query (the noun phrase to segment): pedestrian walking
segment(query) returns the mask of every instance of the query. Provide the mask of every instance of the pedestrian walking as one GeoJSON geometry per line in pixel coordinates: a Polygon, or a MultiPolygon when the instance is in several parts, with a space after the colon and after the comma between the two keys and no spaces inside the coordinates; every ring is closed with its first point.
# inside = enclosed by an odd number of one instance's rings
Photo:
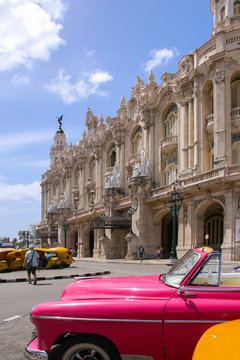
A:
{"type": "Polygon", "coordinates": [[[163,249],[160,245],[159,248],[158,246],[155,252],[155,259],[159,260],[163,258],[163,249]]]}
{"type": "Polygon", "coordinates": [[[34,283],[32,284],[36,285],[37,281],[37,277],[36,272],[37,268],[39,268],[39,256],[38,252],[34,250],[34,245],[32,244],[30,244],[29,249],[30,250],[26,252],[24,260],[23,267],[26,267],[27,272],[28,276],[28,281],[30,285],[32,281],[31,277],[31,273],[32,274],[34,278],[34,283]]]}
{"type": "Polygon", "coordinates": [[[139,246],[138,249],[139,253],[139,257],[142,263],[143,259],[143,256],[145,252],[144,248],[142,247],[144,246],[139,246]]]}

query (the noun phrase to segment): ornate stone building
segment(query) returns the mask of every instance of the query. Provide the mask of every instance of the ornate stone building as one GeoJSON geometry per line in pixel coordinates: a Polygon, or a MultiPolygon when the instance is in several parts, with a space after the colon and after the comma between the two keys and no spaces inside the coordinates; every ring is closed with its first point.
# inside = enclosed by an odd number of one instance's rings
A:
{"type": "Polygon", "coordinates": [[[137,246],[144,245],[146,257],[153,258],[156,247],[162,245],[165,259],[169,257],[172,245],[173,216],[168,205],[174,190],[184,199],[178,215],[177,238],[177,252],[178,258],[195,245],[208,245],[222,252],[225,260],[240,260],[240,0],[210,0],[210,9],[215,21],[210,40],[198,49],[183,57],[178,64],[178,70],[175,74],[163,73],[160,84],[156,83],[152,71],[146,84],[138,77],[128,103],[122,96],[116,117],[98,118],[88,109],[85,123],[87,130],[75,145],[68,144],[60,123],[50,154],[50,167],[42,177],[42,221],[37,227],[43,246],[61,244],[75,249],[79,257],[112,258],[135,258],[137,254],[137,246]]]}

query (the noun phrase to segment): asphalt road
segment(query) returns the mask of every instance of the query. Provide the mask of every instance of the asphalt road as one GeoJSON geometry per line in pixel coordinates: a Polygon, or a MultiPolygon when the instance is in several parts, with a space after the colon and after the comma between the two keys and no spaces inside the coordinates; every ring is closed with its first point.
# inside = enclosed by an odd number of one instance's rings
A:
{"type": "MultiPolygon", "coordinates": [[[[33,326],[29,319],[29,313],[33,306],[41,302],[58,300],[64,288],[69,284],[76,280],[72,279],[61,279],[57,280],[49,280],[39,281],[35,286],[31,285],[26,282],[0,283],[0,360],[24,360],[23,352],[25,347],[31,339],[31,335],[33,330],[33,326]]],[[[169,267],[165,264],[153,264],[146,262],[141,263],[138,261],[132,264],[118,262],[112,263],[86,262],[80,261],[75,261],[73,265],[68,269],[50,270],[41,270],[38,276],[47,276],[51,277],[58,275],[76,274],[80,275],[97,272],[109,271],[112,273],[103,276],[117,276],[153,274],[159,274],[168,271],[169,267]]],[[[5,279],[21,278],[26,275],[25,271],[17,271],[4,274],[0,273],[0,278],[5,279]]]]}

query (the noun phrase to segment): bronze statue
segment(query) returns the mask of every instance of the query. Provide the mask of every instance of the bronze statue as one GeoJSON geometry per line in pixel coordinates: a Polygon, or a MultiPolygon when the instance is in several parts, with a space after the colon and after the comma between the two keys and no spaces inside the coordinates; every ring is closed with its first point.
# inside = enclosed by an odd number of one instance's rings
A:
{"type": "Polygon", "coordinates": [[[57,117],[59,125],[59,130],[56,132],[60,133],[58,132],[63,133],[62,126],[62,121],[63,115],[59,116],[61,117],[57,117]]]}

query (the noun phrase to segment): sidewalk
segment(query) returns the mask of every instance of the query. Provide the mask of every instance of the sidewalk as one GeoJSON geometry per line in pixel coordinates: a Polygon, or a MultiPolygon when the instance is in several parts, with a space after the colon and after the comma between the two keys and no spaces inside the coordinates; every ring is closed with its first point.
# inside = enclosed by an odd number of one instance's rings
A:
{"type": "MultiPolygon", "coordinates": [[[[90,272],[85,272],[76,265],[80,264],[79,259],[75,260],[70,267],[53,269],[45,269],[37,270],[37,277],[38,281],[46,280],[50,280],[65,279],[79,277],[88,277],[104,275],[110,274],[110,271],[107,270],[90,272]]],[[[28,281],[26,269],[22,269],[24,270],[20,270],[8,272],[0,272],[0,283],[20,282],[24,282],[28,281]]]]}
{"type": "MultiPolygon", "coordinates": [[[[96,263],[106,264],[106,269],[108,263],[131,264],[140,265],[140,259],[135,260],[117,259],[106,259],[84,258],[80,258],[74,257],[74,261],[71,266],[67,268],[57,269],[44,269],[37,271],[37,275],[38,281],[46,280],[74,278],[77,277],[88,277],[104,275],[110,274],[111,272],[107,270],[92,272],[84,272],[80,269],[80,265],[87,262],[98,264],[96,263]]],[[[16,271],[8,272],[4,273],[0,273],[0,283],[20,282],[24,282],[28,281],[27,276],[26,270],[20,270],[16,271]]],[[[156,259],[144,259],[142,263],[145,265],[162,265],[169,266],[170,270],[171,266],[168,259],[154,260],[156,259]]],[[[230,262],[226,262],[222,264],[223,268],[230,270],[235,266],[240,265],[240,263],[236,261],[232,261],[230,262]]]]}

